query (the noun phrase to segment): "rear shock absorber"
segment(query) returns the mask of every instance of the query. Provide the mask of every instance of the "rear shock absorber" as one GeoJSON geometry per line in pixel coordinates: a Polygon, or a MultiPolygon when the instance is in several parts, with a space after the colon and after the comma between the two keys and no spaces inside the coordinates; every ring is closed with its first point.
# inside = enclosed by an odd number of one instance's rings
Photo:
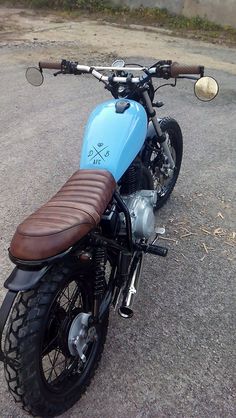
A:
{"type": "Polygon", "coordinates": [[[101,302],[101,298],[104,293],[106,287],[105,274],[105,262],[106,252],[104,248],[95,247],[94,252],[93,263],[94,277],[93,290],[94,298],[94,302],[93,317],[96,318],[98,317],[100,302],[101,302]]]}

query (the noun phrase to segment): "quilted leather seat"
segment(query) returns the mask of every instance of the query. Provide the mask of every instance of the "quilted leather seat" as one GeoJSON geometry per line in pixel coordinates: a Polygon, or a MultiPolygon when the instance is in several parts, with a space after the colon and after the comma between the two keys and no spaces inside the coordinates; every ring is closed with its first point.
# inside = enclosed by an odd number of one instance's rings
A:
{"type": "Polygon", "coordinates": [[[10,253],[16,258],[23,260],[40,260],[54,256],[64,251],[74,244],[83,237],[99,223],[102,215],[111,199],[115,189],[116,183],[112,175],[107,170],[77,170],[72,176],[51,200],[32,214],[18,226],[10,246],[10,253]]]}

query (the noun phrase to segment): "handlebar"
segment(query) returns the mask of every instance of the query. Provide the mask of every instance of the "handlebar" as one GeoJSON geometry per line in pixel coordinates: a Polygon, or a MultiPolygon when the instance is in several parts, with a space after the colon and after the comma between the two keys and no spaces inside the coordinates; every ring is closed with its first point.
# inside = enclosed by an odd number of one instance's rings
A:
{"type": "Polygon", "coordinates": [[[175,62],[170,65],[170,73],[171,77],[175,78],[182,74],[182,75],[193,74],[198,74],[202,75],[204,72],[204,68],[203,66],[195,65],[191,65],[193,66],[181,64],[175,62]]]}
{"type": "Polygon", "coordinates": [[[40,61],[39,64],[39,68],[41,69],[45,68],[43,69],[50,69],[61,70],[61,63],[53,62],[46,62],[40,61]]]}
{"type": "Polygon", "coordinates": [[[128,82],[137,84],[145,82],[152,77],[168,79],[171,78],[176,78],[181,75],[192,75],[194,74],[204,76],[204,67],[199,65],[193,65],[191,66],[177,63],[177,62],[172,63],[172,61],[160,61],[151,68],[141,67],[125,67],[117,68],[113,67],[91,66],[81,65],[76,62],[71,62],[63,59],[60,63],[56,62],[48,62],[40,61],[39,66],[40,70],[44,69],[51,69],[60,70],[64,74],[78,74],[89,73],[91,74],[100,81],[107,83],[111,80],[115,83],[126,83],[128,82]],[[140,77],[115,75],[114,71],[126,72],[130,73],[130,71],[142,71],[146,74],[140,77]],[[106,76],[98,71],[108,70],[113,71],[113,73],[112,77],[106,76]]]}

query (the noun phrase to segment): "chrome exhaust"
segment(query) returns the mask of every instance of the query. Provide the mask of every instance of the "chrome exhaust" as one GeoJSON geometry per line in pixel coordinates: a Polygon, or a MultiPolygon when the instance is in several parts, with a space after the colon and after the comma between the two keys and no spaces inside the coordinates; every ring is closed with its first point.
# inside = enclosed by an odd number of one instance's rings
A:
{"type": "Polygon", "coordinates": [[[135,296],[138,290],[140,276],[141,276],[143,264],[143,253],[141,253],[139,257],[138,261],[136,261],[136,265],[132,275],[129,283],[124,292],[124,296],[122,304],[119,309],[118,311],[120,316],[123,318],[127,319],[132,317],[133,315],[133,311],[132,307],[135,299],[135,296]]]}

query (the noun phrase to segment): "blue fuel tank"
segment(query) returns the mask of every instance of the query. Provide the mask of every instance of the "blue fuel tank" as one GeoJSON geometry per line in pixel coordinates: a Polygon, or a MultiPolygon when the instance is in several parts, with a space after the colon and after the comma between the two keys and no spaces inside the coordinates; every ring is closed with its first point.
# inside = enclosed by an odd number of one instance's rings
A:
{"type": "Polygon", "coordinates": [[[118,99],[116,100],[110,100],[99,105],[94,109],[89,118],[85,131],[82,148],[82,152],[80,164],[80,169],[106,169],[112,174],[116,181],[118,181],[130,165],[142,147],[147,134],[147,116],[144,107],[135,101],[124,99],[118,99]],[[118,109],[121,101],[121,109],[124,102],[128,103],[125,110],[121,113],[117,112],[118,109]]]}

